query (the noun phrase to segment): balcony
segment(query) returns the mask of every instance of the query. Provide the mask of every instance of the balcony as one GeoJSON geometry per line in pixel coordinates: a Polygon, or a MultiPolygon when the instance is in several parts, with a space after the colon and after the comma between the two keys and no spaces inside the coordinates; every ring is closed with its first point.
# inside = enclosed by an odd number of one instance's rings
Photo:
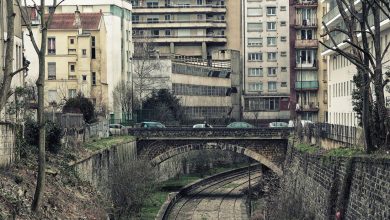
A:
{"type": "Polygon", "coordinates": [[[305,40],[307,39],[302,40],[298,39],[295,42],[295,48],[318,48],[319,43],[317,39],[305,40]]]}
{"type": "Polygon", "coordinates": [[[199,43],[203,42],[220,43],[226,43],[227,39],[225,35],[200,35],[202,36],[196,35],[183,36],[171,35],[167,35],[151,36],[141,35],[143,36],[137,35],[139,36],[133,36],[134,40],[139,42],[152,40],[153,43],[172,43],[170,42],[179,43],[199,43]]]}
{"type": "Polygon", "coordinates": [[[133,21],[133,28],[226,28],[227,25],[225,20],[180,20],[158,21],[155,20],[151,21],[133,21]]]}
{"type": "MultiPolygon", "coordinates": [[[[299,91],[304,90],[318,90],[319,88],[319,82],[317,81],[297,81],[295,84],[295,90],[299,91]]],[[[297,80],[299,80],[298,78],[297,80]]]]}
{"type": "Polygon", "coordinates": [[[298,112],[318,112],[319,110],[319,103],[317,102],[304,102],[303,104],[302,102],[302,107],[300,103],[298,103],[296,104],[300,106],[295,110],[298,112]]]}
{"type": "Polygon", "coordinates": [[[317,7],[318,5],[318,0],[295,0],[293,4],[294,4],[294,7],[299,8],[300,8],[317,7]]]}
{"type": "Polygon", "coordinates": [[[319,62],[316,59],[310,62],[308,62],[300,63],[299,61],[296,63],[295,70],[299,70],[303,69],[310,70],[317,70],[318,68],[317,62],[319,62]]]}
{"type": "Polygon", "coordinates": [[[152,7],[144,6],[134,6],[133,9],[133,13],[136,14],[154,14],[175,13],[195,13],[193,12],[200,13],[226,13],[226,6],[224,5],[170,5],[166,6],[156,6],[152,7]]]}
{"type": "Polygon", "coordinates": [[[318,23],[317,18],[313,16],[313,18],[309,19],[304,19],[298,16],[297,16],[294,23],[295,28],[317,28],[318,23]]]}

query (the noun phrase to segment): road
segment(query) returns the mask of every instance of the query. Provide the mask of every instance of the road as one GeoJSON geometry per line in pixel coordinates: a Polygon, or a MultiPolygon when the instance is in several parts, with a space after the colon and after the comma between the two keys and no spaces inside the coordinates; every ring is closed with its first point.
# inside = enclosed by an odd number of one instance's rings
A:
{"type": "MultiPolygon", "coordinates": [[[[214,181],[204,184],[188,193],[188,195],[180,199],[174,206],[169,214],[168,220],[214,220],[218,219],[223,220],[244,220],[249,219],[246,204],[245,206],[246,197],[243,192],[248,186],[248,175],[247,170],[245,171],[238,172],[214,181]]],[[[260,179],[261,175],[259,170],[251,170],[251,185],[256,184],[260,179]]]]}

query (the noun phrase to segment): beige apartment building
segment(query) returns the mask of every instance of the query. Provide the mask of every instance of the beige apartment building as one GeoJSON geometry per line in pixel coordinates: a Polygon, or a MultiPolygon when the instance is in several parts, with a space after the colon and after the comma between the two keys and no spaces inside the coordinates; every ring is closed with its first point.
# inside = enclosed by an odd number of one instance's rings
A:
{"type": "Polygon", "coordinates": [[[287,121],[290,117],[289,107],[290,87],[290,70],[289,19],[289,2],[271,0],[267,1],[257,0],[244,0],[244,15],[243,45],[244,65],[243,69],[244,75],[243,80],[244,91],[243,100],[244,118],[248,120],[261,120],[263,123],[278,120],[283,120],[287,121]]]}
{"type": "MultiPolygon", "coordinates": [[[[14,55],[13,62],[13,72],[23,67],[23,36],[21,20],[20,12],[17,6],[15,4],[14,9],[15,14],[14,27],[14,46],[13,57],[14,55]]],[[[8,17],[6,9],[6,2],[1,0],[0,5],[0,78],[4,73],[4,69],[5,50],[6,46],[5,41],[7,37],[7,17],[8,17]]],[[[13,78],[11,84],[11,89],[15,89],[17,87],[23,87],[25,82],[25,77],[26,71],[16,74],[13,78]]],[[[0,121],[6,120],[7,121],[15,121],[17,114],[8,114],[7,108],[11,107],[6,105],[5,109],[0,109],[0,121]]],[[[8,99],[10,103],[14,102],[14,96],[12,96],[8,99]]]]}
{"type": "Polygon", "coordinates": [[[157,45],[157,49],[160,54],[175,54],[187,56],[191,56],[205,59],[210,58],[213,51],[224,49],[241,50],[241,1],[211,0],[132,0],[133,8],[133,15],[132,17],[134,41],[147,39],[157,45]]]}
{"type": "Polygon", "coordinates": [[[321,57],[321,53],[319,45],[321,22],[323,10],[317,0],[290,0],[290,16],[292,23],[290,29],[290,40],[292,47],[290,54],[291,56],[291,113],[294,119],[297,116],[304,120],[323,122],[327,122],[327,87],[326,64],[326,60],[321,57]]]}
{"type": "Polygon", "coordinates": [[[102,13],[82,13],[76,11],[73,13],[54,14],[52,21],[48,28],[46,59],[45,88],[45,106],[56,106],[60,108],[68,98],[74,97],[80,92],[86,97],[91,99],[94,104],[97,111],[102,112],[108,109],[109,102],[106,65],[107,65],[106,50],[106,30],[102,13]]]}

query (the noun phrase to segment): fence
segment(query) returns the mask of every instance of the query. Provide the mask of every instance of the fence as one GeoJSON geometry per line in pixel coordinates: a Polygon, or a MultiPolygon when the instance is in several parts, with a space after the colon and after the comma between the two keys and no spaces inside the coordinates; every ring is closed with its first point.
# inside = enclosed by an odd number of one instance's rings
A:
{"type": "Polygon", "coordinates": [[[108,120],[104,120],[92,124],[88,124],[85,126],[84,133],[85,141],[91,138],[102,138],[109,137],[109,122],[108,120]]]}
{"type": "Polygon", "coordinates": [[[16,150],[15,146],[16,142],[15,133],[15,126],[9,123],[6,123],[0,122],[0,167],[7,166],[11,164],[16,158],[16,150]]]}
{"type": "Polygon", "coordinates": [[[57,112],[53,113],[49,112],[45,112],[45,118],[47,121],[51,121],[60,124],[62,128],[66,129],[77,128],[81,128],[83,127],[85,123],[84,119],[83,114],[75,113],[59,113],[57,112]]]}
{"type": "Polygon", "coordinates": [[[317,123],[313,124],[306,124],[303,133],[306,137],[315,137],[313,138],[319,137],[323,139],[327,139],[335,141],[345,146],[350,147],[357,147],[362,145],[362,132],[361,128],[357,127],[348,126],[332,124],[324,123],[317,123]]]}

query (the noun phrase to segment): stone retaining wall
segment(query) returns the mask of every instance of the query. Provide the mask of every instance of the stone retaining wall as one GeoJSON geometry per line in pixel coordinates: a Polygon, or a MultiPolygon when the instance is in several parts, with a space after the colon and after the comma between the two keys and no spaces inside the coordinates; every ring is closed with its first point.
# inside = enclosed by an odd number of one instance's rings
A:
{"type": "Polygon", "coordinates": [[[16,150],[15,146],[16,142],[15,135],[15,129],[14,125],[7,123],[0,122],[0,167],[4,167],[9,165],[15,161],[16,157],[16,150]]]}
{"type": "Polygon", "coordinates": [[[290,219],[335,219],[336,213],[340,212],[343,218],[341,219],[390,219],[390,159],[351,158],[335,157],[314,156],[298,152],[295,148],[290,147],[287,157],[281,191],[278,198],[279,214],[273,214],[274,219],[282,219],[287,217],[290,219]]]}

